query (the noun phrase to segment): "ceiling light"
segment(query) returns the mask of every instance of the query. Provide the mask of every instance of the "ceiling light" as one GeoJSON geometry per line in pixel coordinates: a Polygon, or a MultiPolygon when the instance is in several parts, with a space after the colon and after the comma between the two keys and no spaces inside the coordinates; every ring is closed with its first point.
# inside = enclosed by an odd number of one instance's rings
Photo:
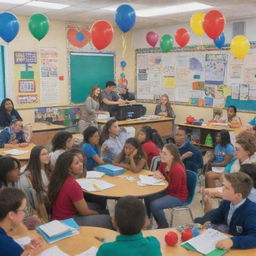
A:
{"type": "Polygon", "coordinates": [[[0,3],[17,4],[24,4],[28,2],[30,1],[28,0],[11,0],[13,1],[7,0],[0,0],[0,3]]]}
{"type": "Polygon", "coordinates": [[[26,4],[27,5],[37,7],[39,7],[49,9],[62,9],[68,7],[69,7],[69,5],[63,4],[53,3],[49,2],[33,1],[26,4]]]}

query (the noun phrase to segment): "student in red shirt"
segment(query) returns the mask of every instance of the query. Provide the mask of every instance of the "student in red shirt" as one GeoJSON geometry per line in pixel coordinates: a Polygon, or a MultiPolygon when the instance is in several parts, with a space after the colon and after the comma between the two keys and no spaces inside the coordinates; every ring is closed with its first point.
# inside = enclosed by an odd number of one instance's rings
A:
{"type": "Polygon", "coordinates": [[[97,204],[93,203],[88,203],[85,201],[82,189],[75,179],[80,177],[84,170],[84,166],[82,161],[78,158],[76,154],[68,151],[61,154],[58,158],[53,173],[52,173],[48,190],[48,194],[52,209],[52,219],[62,220],[63,219],[74,218],[77,223],[82,226],[94,226],[108,228],[112,229],[111,219],[109,215],[99,214],[99,208],[97,204]]]}
{"type": "Polygon", "coordinates": [[[161,150],[163,146],[164,145],[161,137],[156,130],[148,126],[143,126],[145,127],[140,128],[138,132],[136,138],[137,136],[138,141],[142,144],[142,148],[145,153],[147,157],[148,165],[148,167],[150,167],[152,159],[155,156],[159,156],[160,152],[160,148],[161,150]]]}
{"type": "Polygon", "coordinates": [[[170,143],[165,145],[162,150],[160,155],[161,159],[161,163],[160,166],[156,172],[153,173],[155,178],[167,180],[169,184],[166,191],[157,194],[149,197],[145,199],[146,207],[147,205],[148,214],[152,213],[158,225],[158,228],[168,228],[169,226],[167,221],[163,210],[169,208],[180,206],[187,200],[188,194],[187,186],[186,171],[180,157],[178,149],[175,144],[170,143]]]}

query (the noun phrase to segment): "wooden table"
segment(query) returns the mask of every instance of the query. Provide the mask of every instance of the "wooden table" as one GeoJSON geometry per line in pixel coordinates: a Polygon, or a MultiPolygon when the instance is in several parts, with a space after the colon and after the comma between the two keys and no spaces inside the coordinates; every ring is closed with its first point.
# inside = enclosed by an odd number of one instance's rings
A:
{"type": "Polygon", "coordinates": [[[99,196],[108,198],[109,199],[117,199],[121,197],[129,195],[134,196],[141,198],[160,192],[166,189],[168,185],[168,182],[164,181],[166,185],[156,186],[138,186],[137,183],[139,175],[147,175],[152,174],[152,172],[147,170],[143,170],[138,173],[134,173],[130,171],[126,171],[124,174],[116,176],[111,176],[105,175],[101,178],[100,179],[116,185],[115,187],[109,188],[105,190],[94,192],[89,192],[85,190],[83,190],[87,193],[99,196]],[[125,178],[120,178],[123,176],[129,176],[134,177],[137,179],[133,181],[130,181],[125,178]]]}
{"type": "MultiPolygon", "coordinates": [[[[166,117],[161,117],[157,119],[147,120],[143,120],[129,119],[122,121],[118,121],[118,125],[121,127],[127,127],[131,126],[137,129],[138,128],[145,126],[149,126],[157,130],[162,137],[165,136],[171,136],[173,132],[174,120],[174,118],[166,117]]],[[[109,119],[108,119],[97,120],[99,127],[103,126],[109,119]]]]}

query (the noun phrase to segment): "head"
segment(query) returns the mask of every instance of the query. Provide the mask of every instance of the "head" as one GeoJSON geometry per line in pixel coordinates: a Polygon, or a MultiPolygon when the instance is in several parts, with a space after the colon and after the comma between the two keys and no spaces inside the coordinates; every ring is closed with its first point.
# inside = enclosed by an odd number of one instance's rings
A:
{"type": "Polygon", "coordinates": [[[172,163],[170,164],[174,165],[173,164],[178,162],[182,164],[183,165],[181,160],[180,157],[179,151],[176,145],[172,143],[168,143],[170,144],[165,144],[160,154],[161,160],[161,162],[168,164],[172,163]]]}
{"type": "Polygon", "coordinates": [[[86,128],[83,133],[84,141],[85,143],[89,143],[93,145],[98,145],[100,140],[100,137],[99,132],[97,128],[93,126],[90,126],[86,128]]]}
{"type": "Polygon", "coordinates": [[[128,89],[127,90],[127,85],[120,85],[118,86],[119,88],[119,94],[122,94],[123,95],[127,93],[128,89]]]}
{"type": "Polygon", "coordinates": [[[52,151],[54,151],[60,149],[68,150],[72,148],[73,144],[73,140],[72,135],[70,132],[64,131],[62,131],[55,134],[52,140],[52,151]]]}
{"type": "Polygon", "coordinates": [[[12,121],[10,126],[11,126],[12,131],[15,133],[17,133],[21,131],[23,127],[22,121],[16,119],[12,121]]]}
{"type": "Polygon", "coordinates": [[[115,136],[119,135],[120,131],[120,128],[116,119],[110,119],[105,125],[103,129],[102,135],[103,134],[109,136],[107,137],[111,136],[115,136]]]}
{"type": "Polygon", "coordinates": [[[174,138],[177,145],[180,146],[184,144],[187,138],[187,133],[186,128],[182,127],[178,127],[176,130],[176,132],[174,138]]]}
{"type": "Polygon", "coordinates": [[[238,173],[225,174],[224,179],[223,186],[224,184],[223,193],[223,199],[226,200],[230,201],[234,203],[238,203],[244,199],[248,196],[251,190],[253,183],[251,178],[246,174],[242,172],[238,172],[238,173]]]}
{"type": "Polygon", "coordinates": [[[91,89],[90,94],[89,94],[91,98],[96,99],[98,99],[100,94],[100,87],[96,85],[94,85],[91,89]]]}
{"type": "Polygon", "coordinates": [[[236,116],[237,108],[234,106],[232,105],[228,107],[227,111],[227,115],[229,119],[234,118],[232,117],[236,116]]]}
{"type": "Polygon", "coordinates": [[[226,146],[226,145],[231,143],[230,136],[229,132],[226,130],[222,130],[216,134],[216,143],[221,145],[222,146],[226,146]]]}
{"type": "Polygon", "coordinates": [[[76,148],[72,148],[69,152],[73,153],[79,158],[80,162],[82,162],[84,166],[84,170],[86,165],[87,160],[86,157],[81,149],[76,148]]]}
{"type": "Polygon", "coordinates": [[[163,142],[161,137],[158,133],[157,130],[153,129],[149,126],[144,126],[140,128],[136,134],[136,137],[138,141],[142,144],[146,142],[151,140],[153,142],[161,149],[163,146],[163,142]]]}
{"type": "Polygon", "coordinates": [[[110,91],[115,91],[116,89],[116,83],[112,81],[107,81],[106,84],[106,89],[110,91]]]}
{"type": "Polygon", "coordinates": [[[126,196],[119,199],[115,207],[115,210],[114,225],[117,226],[119,230],[122,235],[133,235],[139,233],[142,229],[146,223],[146,213],[145,208],[142,202],[142,201],[135,197],[131,196],[126,196]]]}
{"type": "Polygon", "coordinates": [[[8,156],[2,156],[4,157],[0,157],[0,181],[6,186],[10,183],[14,183],[18,181],[19,180],[20,172],[20,162],[15,158],[8,156]]]}
{"type": "Polygon", "coordinates": [[[160,99],[160,103],[164,105],[167,105],[169,102],[169,98],[167,94],[163,94],[160,99]]]}
{"type": "Polygon", "coordinates": [[[14,108],[14,105],[12,100],[8,98],[5,98],[2,102],[0,108],[1,111],[5,113],[7,112],[11,112],[14,108]]]}
{"type": "Polygon", "coordinates": [[[14,228],[19,226],[22,222],[25,216],[26,202],[25,194],[20,190],[15,188],[5,188],[1,190],[0,191],[0,223],[3,222],[8,222],[10,228],[14,228]]]}
{"type": "Polygon", "coordinates": [[[242,172],[246,174],[252,179],[253,183],[253,187],[256,188],[256,164],[243,164],[242,166],[241,164],[240,172],[242,172]]]}

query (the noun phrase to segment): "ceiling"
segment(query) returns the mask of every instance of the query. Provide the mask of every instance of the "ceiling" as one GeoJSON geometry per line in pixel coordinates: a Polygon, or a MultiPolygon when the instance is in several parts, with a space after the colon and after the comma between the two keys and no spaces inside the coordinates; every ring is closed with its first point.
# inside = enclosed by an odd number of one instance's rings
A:
{"type": "MultiPolygon", "coordinates": [[[[79,22],[90,24],[97,20],[108,20],[114,24],[114,12],[103,10],[100,8],[115,5],[120,5],[124,3],[130,4],[135,10],[143,8],[161,7],[174,4],[192,2],[197,0],[128,0],[124,2],[117,0],[48,0],[48,2],[52,2],[71,5],[71,6],[61,10],[52,10],[22,5],[17,5],[6,3],[0,3],[0,12],[8,11],[21,16],[29,16],[35,13],[42,13],[47,15],[49,19],[53,19],[62,20],[70,22],[79,22]]],[[[207,4],[208,4],[221,11],[225,16],[228,21],[237,20],[244,20],[256,17],[256,0],[206,0],[208,1],[200,0],[196,1],[207,4]]],[[[137,17],[135,28],[149,28],[159,26],[171,25],[190,22],[189,21],[191,13],[181,13],[172,15],[160,16],[145,18],[137,17]]],[[[203,10],[203,12],[207,12],[209,10],[203,10]]],[[[46,0],[39,0],[42,1],[46,0]]]]}

